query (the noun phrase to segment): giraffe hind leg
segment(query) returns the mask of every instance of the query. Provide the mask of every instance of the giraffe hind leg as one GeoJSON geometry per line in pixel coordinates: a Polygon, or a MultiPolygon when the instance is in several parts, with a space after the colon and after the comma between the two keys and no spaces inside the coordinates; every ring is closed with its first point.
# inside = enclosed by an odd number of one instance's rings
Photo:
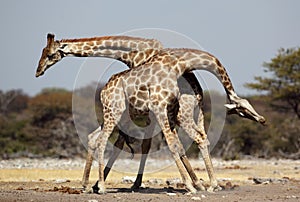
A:
{"type": "Polygon", "coordinates": [[[177,166],[179,171],[187,190],[192,193],[197,193],[197,190],[193,187],[192,183],[189,178],[187,171],[180,158],[180,155],[177,149],[178,143],[176,139],[178,139],[178,136],[176,130],[171,130],[171,129],[168,118],[167,108],[166,106],[163,110],[159,108],[153,108],[152,110],[154,113],[159,124],[166,139],[166,141],[173,157],[177,166]]]}
{"type": "Polygon", "coordinates": [[[132,187],[130,188],[133,190],[137,190],[141,188],[143,175],[144,171],[144,169],[146,161],[151,145],[152,138],[149,139],[143,139],[142,144],[142,153],[140,162],[139,169],[136,179],[132,187]]]}
{"type": "Polygon", "coordinates": [[[112,154],[109,159],[104,170],[104,179],[105,181],[115,161],[119,155],[124,146],[125,142],[125,137],[123,137],[127,134],[121,134],[122,132],[123,131],[119,130],[119,134],[118,138],[114,144],[114,146],[112,154]]]}

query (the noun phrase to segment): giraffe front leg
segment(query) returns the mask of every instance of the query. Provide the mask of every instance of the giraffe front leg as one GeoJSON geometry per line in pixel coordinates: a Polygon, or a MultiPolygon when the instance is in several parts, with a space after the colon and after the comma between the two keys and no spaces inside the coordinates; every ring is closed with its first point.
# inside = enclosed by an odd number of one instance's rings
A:
{"type": "Polygon", "coordinates": [[[82,177],[82,182],[83,190],[88,192],[90,192],[90,188],[89,190],[87,187],[89,183],[89,178],[91,167],[92,166],[94,150],[88,149],[88,153],[87,155],[86,162],[84,170],[83,179],[82,177]]]}
{"type": "MultiPolygon", "coordinates": [[[[104,153],[108,138],[111,133],[106,130],[103,130],[103,134],[102,132],[97,140],[98,156],[99,174],[99,178],[97,182],[93,187],[93,189],[94,193],[103,194],[106,192],[104,180],[105,180],[104,175],[104,171],[105,167],[104,162],[104,153]]],[[[112,130],[111,131],[112,133],[112,130]]]]}
{"type": "Polygon", "coordinates": [[[114,126],[113,124],[109,124],[106,122],[110,121],[109,117],[106,121],[105,119],[103,130],[102,130],[97,138],[96,143],[96,147],[98,150],[98,154],[99,176],[98,180],[94,186],[92,188],[94,193],[103,194],[106,192],[104,181],[105,180],[104,175],[104,167],[105,169],[104,160],[104,154],[105,148],[107,144],[108,138],[111,134],[114,128],[114,126]],[[109,125],[110,127],[106,126],[109,125]]]}
{"type": "Polygon", "coordinates": [[[87,189],[87,185],[88,187],[90,173],[93,160],[93,156],[95,152],[96,148],[96,140],[101,130],[101,127],[98,127],[97,129],[90,134],[88,136],[88,152],[87,154],[85,167],[83,176],[82,180],[82,184],[84,191],[90,191],[90,189],[87,189]]]}

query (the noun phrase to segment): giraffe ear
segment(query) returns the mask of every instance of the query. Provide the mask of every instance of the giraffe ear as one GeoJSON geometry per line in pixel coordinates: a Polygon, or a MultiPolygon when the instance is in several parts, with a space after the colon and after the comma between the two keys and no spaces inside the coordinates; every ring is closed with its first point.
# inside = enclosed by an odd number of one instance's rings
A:
{"type": "Polygon", "coordinates": [[[225,104],[224,106],[228,109],[230,110],[236,108],[238,106],[235,104],[225,104]]]}
{"type": "Polygon", "coordinates": [[[50,33],[48,33],[47,38],[47,44],[48,46],[52,44],[53,44],[55,35],[50,33]]]}

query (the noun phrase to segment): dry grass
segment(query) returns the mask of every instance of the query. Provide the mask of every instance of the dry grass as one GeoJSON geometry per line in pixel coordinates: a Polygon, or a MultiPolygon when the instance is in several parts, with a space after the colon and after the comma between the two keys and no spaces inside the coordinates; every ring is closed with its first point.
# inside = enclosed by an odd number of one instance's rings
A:
{"type": "MultiPolygon", "coordinates": [[[[215,172],[218,179],[230,179],[233,181],[247,181],[249,178],[254,177],[281,178],[286,177],[291,178],[300,179],[300,161],[283,161],[275,162],[259,160],[250,162],[244,161],[232,163],[228,162],[227,165],[220,165],[216,167],[215,172]]],[[[0,176],[0,181],[4,182],[21,181],[42,181],[40,180],[49,181],[59,179],[67,179],[73,181],[80,181],[83,173],[83,168],[76,168],[71,170],[63,169],[43,169],[27,168],[25,169],[1,169],[0,176]]],[[[173,165],[157,172],[145,173],[143,181],[146,181],[152,178],[158,178],[164,180],[168,178],[180,178],[180,176],[175,165],[173,165]]],[[[107,182],[113,182],[120,181],[125,176],[135,176],[134,173],[117,172],[112,169],[108,177],[107,182]]],[[[205,170],[202,166],[198,167],[194,165],[194,167],[198,176],[207,182],[208,178],[205,170]]],[[[92,170],[90,178],[92,182],[97,180],[97,169],[95,166],[92,170]]],[[[192,162],[192,164],[196,164],[198,162],[192,162]]]]}

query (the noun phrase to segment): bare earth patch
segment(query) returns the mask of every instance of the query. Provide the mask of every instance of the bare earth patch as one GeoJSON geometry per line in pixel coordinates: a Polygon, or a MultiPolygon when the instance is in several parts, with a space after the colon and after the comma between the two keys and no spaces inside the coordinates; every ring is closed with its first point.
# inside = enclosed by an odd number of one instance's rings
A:
{"type": "MultiPolygon", "coordinates": [[[[157,160],[149,161],[143,183],[145,188],[134,192],[130,190],[131,184],[130,180],[122,180],[126,175],[129,179],[135,176],[135,171],[131,171],[128,166],[133,167],[138,167],[138,159],[131,160],[127,159],[117,161],[115,168],[110,174],[106,183],[108,193],[104,195],[88,194],[82,192],[80,181],[83,171],[84,160],[80,159],[69,160],[47,159],[43,160],[29,159],[16,159],[18,160],[0,161],[0,201],[88,201],[92,202],[101,201],[163,201],[167,202],[172,201],[268,201],[300,201],[300,161],[284,160],[270,160],[256,159],[236,161],[231,161],[213,160],[216,175],[223,190],[215,193],[201,192],[194,195],[188,195],[178,178],[180,177],[175,165],[166,160],[157,160]],[[157,169],[158,163],[159,161],[161,169],[157,169]],[[119,172],[123,169],[128,172],[119,172]],[[121,164],[126,167],[122,168],[121,164]]],[[[196,171],[197,175],[201,178],[208,184],[208,178],[201,160],[192,160],[191,162],[196,171]]],[[[97,168],[95,165],[91,174],[91,183],[95,182],[97,178],[97,168]]]]}

